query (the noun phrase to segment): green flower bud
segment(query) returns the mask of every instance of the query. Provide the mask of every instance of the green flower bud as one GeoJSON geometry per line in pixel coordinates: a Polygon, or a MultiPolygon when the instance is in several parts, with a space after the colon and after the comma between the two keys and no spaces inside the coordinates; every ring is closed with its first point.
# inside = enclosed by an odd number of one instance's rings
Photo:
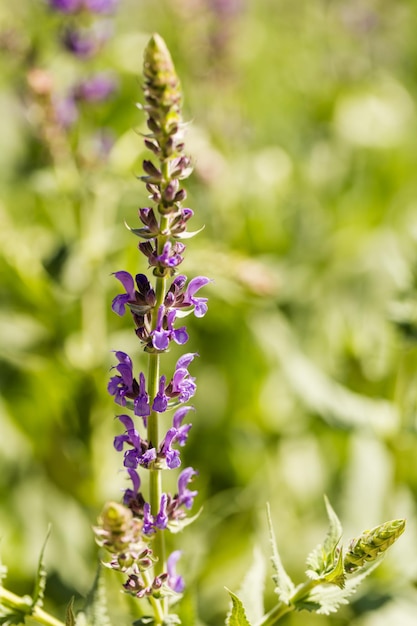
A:
{"type": "Polygon", "coordinates": [[[152,150],[162,160],[177,156],[183,151],[183,140],[181,110],[182,93],[179,80],[169,51],[164,41],[158,34],[153,34],[145,50],[144,57],[144,94],[146,102],[145,109],[148,115],[148,126],[152,133],[150,137],[152,144],[152,150]]]}
{"type": "Polygon", "coordinates": [[[405,520],[401,519],[386,522],[370,530],[364,531],[360,537],[354,539],[350,542],[349,547],[344,559],[344,568],[347,573],[351,573],[368,562],[374,561],[396,541],[404,531],[405,527],[405,520]]]}

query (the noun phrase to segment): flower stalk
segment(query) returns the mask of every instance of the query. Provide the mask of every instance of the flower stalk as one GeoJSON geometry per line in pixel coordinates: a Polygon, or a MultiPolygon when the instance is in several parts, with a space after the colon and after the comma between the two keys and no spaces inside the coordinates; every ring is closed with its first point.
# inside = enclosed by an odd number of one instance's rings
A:
{"type": "Polygon", "coordinates": [[[196,295],[199,290],[210,282],[205,276],[198,276],[190,280],[178,272],[186,248],[181,240],[195,235],[186,229],[194,212],[182,206],[187,194],[180,182],[191,174],[190,160],[184,153],[184,127],[181,115],[181,88],[168,49],[160,36],[154,35],[145,49],[144,60],[144,90],[145,104],[141,107],[146,114],[149,133],[145,135],[145,144],[152,154],[152,158],[143,160],[144,175],[139,178],[146,184],[152,206],[139,209],[140,227],[129,230],[140,239],[138,247],[152,272],[150,277],[141,273],[134,276],[123,270],[114,273],[125,291],[113,299],[112,310],[120,316],[130,311],[136,335],[147,358],[146,374],[142,371],[135,377],[133,360],[125,352],[115,351],[118,364],[113,368],[117,373],[110,379],[108,390],[117,404],[134,415],[122,414],[117,417],[126,430],[116,437],[114,443],[116,450],[124,453],[123,464],[131,484],[125,491],[122,505],[112,506],[104,511],[95,532],[98,543],[113,555],[107,565],[126,574],[124,590],[140,599],[147,598],[152,611],[155,626],[166,623],[172,604],[178,600],[184,588],[184,580],[175,571],[180,554],[177,550],[168,556],[166,548],[166,532],[177,531],[192,520],[186,518],[197,492],[189,489],[188,485],[197,473],[192,467],[185,468],[179,473],[177,492],[173,494],[164,492],[163,475],[164,470],[175,470],[181,466],[180,447],[185,445],[191,425],[182,422],[193,406],[186,405],[196,392],[196,384],[188,369],[197,354],[189,352],[179,357],[172,375],[163,371],[163,355],[175,344],[182,346],[189,340],[186,326],[179,326],[178,319],[190,314],[203,318],[207,310],[207,299],[196,295]],[[140,491],[142,471],[149,473],[149,489],[147,497],[140,491]],[[126,534],[126,541],[120,543],[118,534],[112,531],[121,527],[126,534]],[[173,412],[171,426],[167,427],[166,414],[173,412]],[[107,520],[109,509],[114,516],[107,520]]]}

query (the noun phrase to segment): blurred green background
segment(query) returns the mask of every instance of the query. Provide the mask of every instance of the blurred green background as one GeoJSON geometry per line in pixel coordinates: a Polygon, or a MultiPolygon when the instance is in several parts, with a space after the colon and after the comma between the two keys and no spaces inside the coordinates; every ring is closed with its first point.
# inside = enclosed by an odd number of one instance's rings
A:
{"type": "MultiPolygon", "coordinates": [[[[0,386],[0,553],[9,570],[8,587],[17,593],[30,593],[38,556],[49,522],[53,527],[46,554],[49,576],[47,605],[61,617],[71,596],[80,601],[91,586],[98,558],[91,529],[105,501],[119,498],[124,484],[112,439],[119,430],[106,388],[113,349],[133,351],[130,320],[112,315],[109,304],[119,288],[110,273],[123,268],[135,274],[146,267],[123,221],[135,227],[138,207],[149,204],[137,175],[141,174],[143,115],[134,105],[140,99],[142,52],[151,32],[157,31],[166,39],[182,81],[188,127],[187,146],[196,169],[188,184],[188,204],[195,212],[192,228],[206,227],[188,246],[182,272],[211,276],[209,314],[202,320],[189,319],[190,348],[201,356],[191,368],[199,383],[194,424],[183,461],[199,470],[197,508],[205,504],[201,518],[178,538],[190,592],[185,601],[196,625],[222,625],[228,604],[224,584],[236,592],[258,544],[268,556],[265,504],[269,500],[284,564],[296,581],[302,581],[306,554],[323,538],[327,524],[322,494],[326,493],[345,527],[345,541],[388,519],[407,517],[407,531],[350,603],[334,617],[293,614],[281,622],[288,625],[410,626],[417,624],[417,341],[417,4],[409,0],[120,0],[113,37],[94,60],[81,62],[62,50],[58,39],[66,17],[52,13],[42,1],[24,0],[0,7],[1,84],[0,103],[0,386]],[[108,103],[85,105],[74,129],[59,136],[48,128],[30,79],[35,68],[46,72],[58,93],[91,70],[111,69],[118,77],[119,91],[108,103]],[[97,151],[95,132],[106,127],[116,139],[107,159],[97,151]]],[[[120,624],[129,601],[118,592],[119,579],[110,575],[111,610],[120,624]]],[[[267,587],[267,609],[273,601],[272,584],[267,587]]],[[[136,370],[144,366],[144,356],[136,353],[136,370]]]]}

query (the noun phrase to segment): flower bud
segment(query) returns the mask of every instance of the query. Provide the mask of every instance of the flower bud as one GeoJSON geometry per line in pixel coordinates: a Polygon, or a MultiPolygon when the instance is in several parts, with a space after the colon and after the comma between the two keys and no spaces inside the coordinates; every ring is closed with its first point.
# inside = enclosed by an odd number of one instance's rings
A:
{"type": "Polygon", "coordinates": [[[351,573],[368,562],[373,561],[390,547],[400,536],[404,532],[405,526],[405,519],[398,519],[386,522],[370,530],[364,531],[360,537],[352,540],[344,559],[344,568],[347,573],[351,573]]]}

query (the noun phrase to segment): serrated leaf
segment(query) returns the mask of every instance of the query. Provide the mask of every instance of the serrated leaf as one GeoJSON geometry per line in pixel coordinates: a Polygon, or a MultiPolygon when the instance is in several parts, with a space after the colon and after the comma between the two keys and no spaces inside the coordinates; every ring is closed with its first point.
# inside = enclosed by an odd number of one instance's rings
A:
{"type": "Polygon", "coordinates": [[[66,608],[65,617],[65,626],[75,626],[76,624],[76,620],[75,615],[73,609],[74,601],[74,597],[72,597],[66,608]]]}
{"type": "Polygon", "coordinates": [[[231,598],[232,602],[231,610],[229,612],[226,618],[226,626],[251,626],[251,625],[246,616],[245,610],[242,602],[237,595],[232,592],[226,588],[231,598]]]}
{"type": "Polygon", "coordinates": [[[325,502],[329,523],[329,528],[323,543],[318,544],[309,555],[306,562],[309,568],[305,571],[309,577],[313,579],[321,578],[331,574],[338,566],[340,559],[340,551],[338,547],[342,533],[342,526],[338,517],[328,501],[327,497],[325,497],[325,502]]]}
{"type": "Polygon", "coordinates": [[[46,547],[47,542],[49,538],[51,531],[51,526],[49,526],[47,532],[39,557],[38,566],[36,576],[35,583],[32,600],[32,610],[38,607],[42,607],[46,583],[47,574],[44,563],[44,554],[46,547]]]}
{"type": "Polygon", "coordinates": [[[243,598],[246,611],[249,620],[254,623],[260,620],[264,614],[264,606],[263,599],[265,583],[265,575],[266,569],[264,556],[259,548],[255,548],[254,553],[253,561],[243,580],[242,584],[239,590],[239,596],[243,598]]]}
{"type": "Polygon", "coordinates": [[[102,568],[99,564],[92,588],[87,596],[84,611],[89,626],[112,626],[108,615],[107,606],[106,591],[104,581],[102,575],[102,568]]]}
{"type": "Polygon", "coordinates": [[[337,611],[340,606],[348,604],[348,598],[355,593],[360,584],[375,568],[378,564],[373,564],[371,567],[354,577],[347,580],[344,588],[341,588],[335,584],[326,584],[318,585],[311,590],[309,594],[304,597],[294,605],[297,610],[303,610],[313,611],[320,614],[328,615],[337,611]]]}
{"type": "Polygon", "coordinates": [[[267,506],[267,515],[272,553],[271,559],[276,575],[273,576],[273,580],[276,586],[275,591],[280,601],[288,605],[291,597],[295,590],[295,586],[282,564],[278,551],[272,524],[270,509],[269,504],[267,506]]]}
{"type": "Polygon", "coordinates": [[[22,612],[13,612],[0,617],[0,624],[4,626],[23,624],[25,623],[25,618],[26,614],[22,612]]]}

